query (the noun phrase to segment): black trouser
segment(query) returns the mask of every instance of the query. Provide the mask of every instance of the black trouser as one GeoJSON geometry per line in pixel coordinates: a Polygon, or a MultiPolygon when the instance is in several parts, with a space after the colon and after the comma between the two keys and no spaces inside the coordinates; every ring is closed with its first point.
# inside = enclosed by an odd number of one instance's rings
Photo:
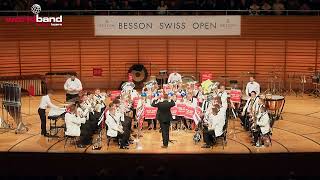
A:
{"type": "Polygon", "coordinates": [[[169,132],[170,122],[160,122],[160,126],[162,134],[163,144],[164,146],[168,146],[169,138],[169,132]]]}
{"type": "Polygon", "coordinates": [[[68,94],[67,92],[66,96],[66,100],[67,102],[80,96],[77,94],[68,94]]]}
{"type": "Polygon", "coordinates": [[[157,123],[156,119],[150,120],[152,119],[148,119],[147,121],[148,123],[148,127],[152,126],[151,125],[151,123],[153,123],[153,127],[156,128],[157,123]]]}
{"type": "Polygon", "coordinates": [[[123,122],[121,122],[122,124],[123,129],[124,133],[122,135],[121,140],[121,144],[122,146],[126,145],[129,141],[131,131],[131,127],[132,121],[130,117],[126,116],[125,117],[123,122]]]}
{"type": "Polygon", "coordinates": [[[88,122],[87,124],[88,120],[86,123],[81,125],[80,130],[81,131],[80,136],[80,143],[83,145],[87,145],[91,143],[92,141],[92,135],[90,131],[90,125],[88,122]]]}
{"type": "Polygon", "coordinates": [[[257,142],[261,135],[261,130],[259,126],[257,126],[257,129],[252,132],[253,136],[254,140],[253,138],[254,142],[254,143],[258,143],[257,142]]]}
{"type": "Polygon", "coordinates": [[[46,110],[44,109],[39,108],[38,111],[39,117],[40,115],[41,125],[41,132],[42,136],[44,134],[46,134],[46,110]]]}
{"type": "Polygon", "coordinates": [[[250,118],[248,114],[246,113],[245,115],[240,117],[240,119],[246,131],[247,130],[248,132],[250,125],[249,118],[250,120],[250,118]]]}
{"type": "Polygon", "coordinates": [[[203,131],[203,135],[204,143],[205,141],[206,145],[210,145],[210,146],[214,144],[215,142],[215,134],[214,130],[208,130],[208,129],[206,126],[203,131]]]}

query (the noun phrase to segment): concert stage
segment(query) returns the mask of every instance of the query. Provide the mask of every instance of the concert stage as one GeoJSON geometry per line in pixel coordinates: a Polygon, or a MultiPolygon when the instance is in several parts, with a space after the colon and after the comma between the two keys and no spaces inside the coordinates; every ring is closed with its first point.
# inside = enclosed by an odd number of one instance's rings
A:
{"type": "MultiPolygon", "coordinates": [[[[68,141],[64,149],[65,142],[62,129],[58,134],[59,138],[47,138],[40,135],[40,121],[37,110],[40,97],[23,97],[22,102],[23,122],[30,130],[23,134],[15,134],[14,130],[0,129],[0,152],[30,152],[53,153],[123,153],[127,154],[134,153],[153,153],[162,154],[167,153],[182,154],[225,153],[229,154],[272,153],[320,152],[320,105],[319,107],[320,100],[306,95],[303,97],[287,96],[284,110],[282,114],[283,118],[275,122],[273,127],[272,146],[268,147],[255,147],[251,145],[249,135],[240,125],[239,119],[229,119],[227,145],[223,150],[221,142],[212,149],[201,149],[203,142],[194,145],[193,139],[194,131],[174,130],[170,132],[170,138],[175,142],[169,144],[169,148],[165,149],[159,148],[162,145],[160,129],[147,131],[147,125],[144,126],[143,135],[140,139],[142,148],[141,150],[136,149],[136,144],[131,144],[129,150],[124,150],[118,149],[115,142],[111,142],[108,149],[106,143],[105,131],[103,137],[103,144],[101,150],[92,150],[92,145],[85,148],[77,148],[68,141]],[[29,99],[30,101],[30,113],[29,110],[29,99]]],[[[60,105],[56,100],[63,102],[65,97],[63,93],[54,94],[53,103],[60,105]]]]}

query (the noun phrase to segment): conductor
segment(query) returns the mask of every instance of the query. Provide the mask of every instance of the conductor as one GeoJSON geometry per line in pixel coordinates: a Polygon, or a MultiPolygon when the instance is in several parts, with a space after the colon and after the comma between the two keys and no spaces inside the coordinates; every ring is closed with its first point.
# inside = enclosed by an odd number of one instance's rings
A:
{"type": "Polygon", "coordinates": [[[171,107],[175,106],[175,104],[173,100],[168,100],[168,95],[166,94],[164,94],[163,99],[162,101],[159,101],[159,99],[155,99],[152,104],[153,107],[157,107],[158,109],[156,118],[159,120],[160,125],[162,134],[163,144],[162,148],[166,148],[168,147],[169,137],[169,133],[170,121],[172,120],[171,107]]]}

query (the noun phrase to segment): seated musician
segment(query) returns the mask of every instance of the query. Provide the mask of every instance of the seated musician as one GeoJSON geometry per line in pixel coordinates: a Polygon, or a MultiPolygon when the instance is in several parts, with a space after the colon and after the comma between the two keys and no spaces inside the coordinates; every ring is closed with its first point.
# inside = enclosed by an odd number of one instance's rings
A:
{"type": "MultiPolygon", "coordinates": [[[[76,105],[71,105],[70,108],[70,112],[69,112],[65,114],[65,118],[66,130],[65,135],[69,136],[80,137],[80,135],[85,136],[86,136],[86,133],[83,129],[81,132],[81,127],[86,121],[87,120],[83,117],[80,117],[79,113],[78,115],[77,113],[77,109],[76,105]]],[[[83,147],[81,143],[82,142],[79,142],[78,147],[82,148],[83,147]]]]}
{"type": "Polygon", "coordinates": [[[82,89],[82,85],[81,81],[77,78],[76,77],[75,75],[71,75],[71,77],[67,79],[64,85],[64,89],[66,92],[66,100],[67,102],[71,100],[79,97],[79,93],[82,89]]]}
{"type": "Polygon", "coordinates": [[[117,101],[115,102],[119,104],[114,104],[113,102],[109,104],[109,111],[105,114],[107,115],[106,119],[107,131],[107,136],[110,138],[116,138],[120,139],[120,149],[128,149],[127,144],[127,143],[124,139],[124,129],[122,125],[121,124],[121,117],[117,112],[120,105],[120,102],[117,101]]]}
{"type": "Polygon", "coordinates": [[[81,99],[81,103],[79,104],[77,110],[79,115],[80,113],[81,117],[85,117],[87,121],[88,119],[89,121],[89,113],[93,111],[92,104],[90,101],[89,97],[86,94],[82,96],[81,99]]]}
{"type": "Polygon", "coordinates": [[[131,117],[129,117],[130,112],[132,108],[131,109],[132,104],[129,104],[128,106],[127,102],[122,101],[118,100],[114,100],[113,103],[117,106],[118,106],[116,113],[119,118],[124,131],[123,136],[122,138],[125,143],[125,146],[129,146],[129,144],[131,141],[130,137],[131,133],[132,120],[131,117]]]}
{"type": "Polygon", "coordinates": [[[228,95],[225,89],[225,86],[221,85],[219,89],[218,95],[221,99],[222,105],[221,103],[222,107],[224,107],[226,110],[228,107],[228,95]]]}
{"type": "Polygon", "coordinates": [[[257,111],[258,107],[259,97],[257,96],[255,91],[253,91],[250,93],[250,97],[247,101],[244,107],[241,115],[242,115],[240,119],[241,119],[241,125],[247,130],[249,130],[250,125],[252,120],[255,116],[255,114],[257,111]]]}
{"type": "Polygon", "coordinates": [[[219,107],[220,106],[216,105],[212,108],[208,109],[205,115],[204,120],[204,127],[203,134],[205,145],[202,146],[202,148],[209,148],[215,144],[215,137],[221,136],[223,133],[223,127],[225,123],[225,120],[219,111],[219,107]]]}
{"type": "Polygon", "coordinates": [[[46,136],[48,136],[49,135],[46,130],[46,111],[47,107],[54,108],[60,108],[55,105],[51,103],[50,97],[51,97],[53,92],[52,90],[48,90],[47,94],[41,97],[40,104],[39,103],[38,113],[40,117],[41,123],[41,135],[46,136]]]}
{"type": "Polygon", "coordinates": [[[99,109],[100,107],[99,111],[97,108],[98,112],[103,111],[104,111],[105,107],[106,107],[105,104],[106,95],[105,93],[101,93],[100,90],[101,89],[96,89],[93,97],[94,102],[98,105],[99,105],[99,109]]]}
{"type": "Polygon", "coordinates": [[[262,106],[257,116],[256,127],[253,127],[256,129],[253,132],[254,140],[254,144],[252,145],[259,146],[264,142],[260,143],[258,139],[269,133],[270,131],[270,119],[267,111],[265,107],[263,106],[262,106]]]}
{"type": "Polygon", "coordinates": [[[255,92],[258,97],[260,93],[260,87],[259,83],[257,83],[253,77],[250,77],[250,82],[247,83],[245,92],[247,96],[250,96],[250,94],[252,91],[256,91],[255,92]]]}

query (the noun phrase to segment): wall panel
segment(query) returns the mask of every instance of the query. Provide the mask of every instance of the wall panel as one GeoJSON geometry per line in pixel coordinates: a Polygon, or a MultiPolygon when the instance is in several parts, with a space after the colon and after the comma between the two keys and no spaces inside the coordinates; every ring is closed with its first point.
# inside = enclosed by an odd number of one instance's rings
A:
{"type": "Polygon", "coordinates": [[[257,73],[256,77],[264,87],[268,87],[273,80],[276,80],[283,79],[284,75],[283,70],[284,70],[285,62],[285,55],[286,51],[285,42],[284,40],[257,40],[256,43],[256,71],[258,74],[257,73]]]}
{"type": "Polygon", "coordinates": [[[49,41],[21,41],[20,43],[20,47],[21,67],[21,71],[22,75],[35,74],[44,74],[48,72],[50,72],[50,52],[49,41]]]}
{"type": "Polygon", "coordinates": [[[93,88],[106,88],[109,86],[108,81],[110,81],[109,76],[109,45],[108,40],[81,40],[80,43],[81,68],[81,75],[82,81],[86,83],[86,86],[93,88]],[[93,68],[101,68],[102,70],[102,76],[93,76],[93,68]]]}
{"type": "Polygon", "coordinates": [[[245,75],[246,77],[250,71],[250,73],[254,72],[255,60],[255,42],[252,40],[227,40],[226,47],[226,74],[227,78],[221,78],[221,81],[233,79],[242,79],[245,75]]]}
{"type": "Polygon", "coordinates": [[[299,84],[299,79],[302,75],[307,75],[305,76],[309,77],[314,73],[314,69],[316,61],[316,55],[317,51],[316,49],[317,45],[315,44],[318,42],[312,40],[308,41],[298,41],[291,40],[287,41],[286,62],[286,75],[291,74],[295,75],[296,78],[293,79],[294,82],[298,82],[294,84],[299,84]]]}
{"type": "Polygon", "coordinates": [[[20,75],[19,53],[19,42],[17,41],[12,41],[8,42],[4,41],[0,41],[0,76],[15,76],[20,75]]]}
{"type": "Polygon", "coordinates": [[[198,40],[197,45],[197,72],[201,73],[202,72],[209,72],[213,73],[214,78],[216,79],[221,76],[225,75],[225,62],[226,58],[225,53],[226,55],[225,49],[226,45],[225,47],[226,40],[218,40],[212,39],[204,40],[200,39],[202,40],[198,40]]]}
{"type": "MultiPolygon", "coordinates": [[[[36,73],[43,74],[50,71],[76,71],[86,88],[107,87],[117,89],[121,82],[127,80],[127,71],[132,64],[139,63],[144,64],[152,76],[158,74],[159,70],[166,69],[170,72],[176,69],[184,75],[189,74],[196,75],[205,71],[213,72],[215,79],[221,81],[235,79],[247,82],[247,72],[257,72],[256,79],[266,88],[272,75],[276,74],[279,79],[285,80],[288,87],[288,76],[293,74],[300,75],[306,75],[310,80],[315,68],[320,69],[320,17],[300,16],[284,16],[280,17],[270,16],[262,16],[258,17],[246,16],[241,16],[242,28],[240,37],[227,37],[223,36],[215,37],[158,37],[94,37],[93,16],[65,16],[63,27],[39,27],[26,23],[5,23],[0,16],[0,76],[22,75],[36,73]],[[96,67],[101,67],[103,71],[102,77],[93,77],[92,70],[96,67]],[[220,76],[228,76],[226,78],[220,76]]],[[[51,87],[61,90],[65,77],[55,77],[49,80],[51,87]]]]}
{"type": "Polygon", "coordinates": [[[157,75],[158,74],[160,70],[166,70],[167,68],[167,40],[163,39],[141,39],[143,40],[139,40],[139,63],[144,64],[147,69],[149,74],[153,75],[157,75]]]}
{"type": "Polygon", "coordinates": [[[197,75],[195,74],[196,68],[196,41],[191,39],[175,39],[171,40],[168,40],[168,71],[175,71],[175,70],[182,73],[192,75],[197,75]]]}
{"type": "Polygon", "coordinates": [[[119,84],[119,82],[124,81],[126,81],[128,76],[127,77],[128,70],[132,65],[138,63],[138,40],[132,39],[113,39],[111,40],[110,41],[110,57],[112,60],[110,64],[111,72],[111,82],[110,82],[114,88],[118,88],[119,84]]]}
{"type": "MultiPolygon", "coordinates": [[[[77,72],[79,78],[82,78],[81,71],[80,72],[81,67],[80,62],[80,44],[79,40],[61,40],[57,41],[51,41],[51,70],[54,72],[73,71],[77,72]]],[[[50,79],[49,83],[53,89],[60,89],[62,88],[65,81],[65,77],[57,77],[50,79]]],[[[85,82],[83,82],[83,83],[85,87],[85,82]]]]}

